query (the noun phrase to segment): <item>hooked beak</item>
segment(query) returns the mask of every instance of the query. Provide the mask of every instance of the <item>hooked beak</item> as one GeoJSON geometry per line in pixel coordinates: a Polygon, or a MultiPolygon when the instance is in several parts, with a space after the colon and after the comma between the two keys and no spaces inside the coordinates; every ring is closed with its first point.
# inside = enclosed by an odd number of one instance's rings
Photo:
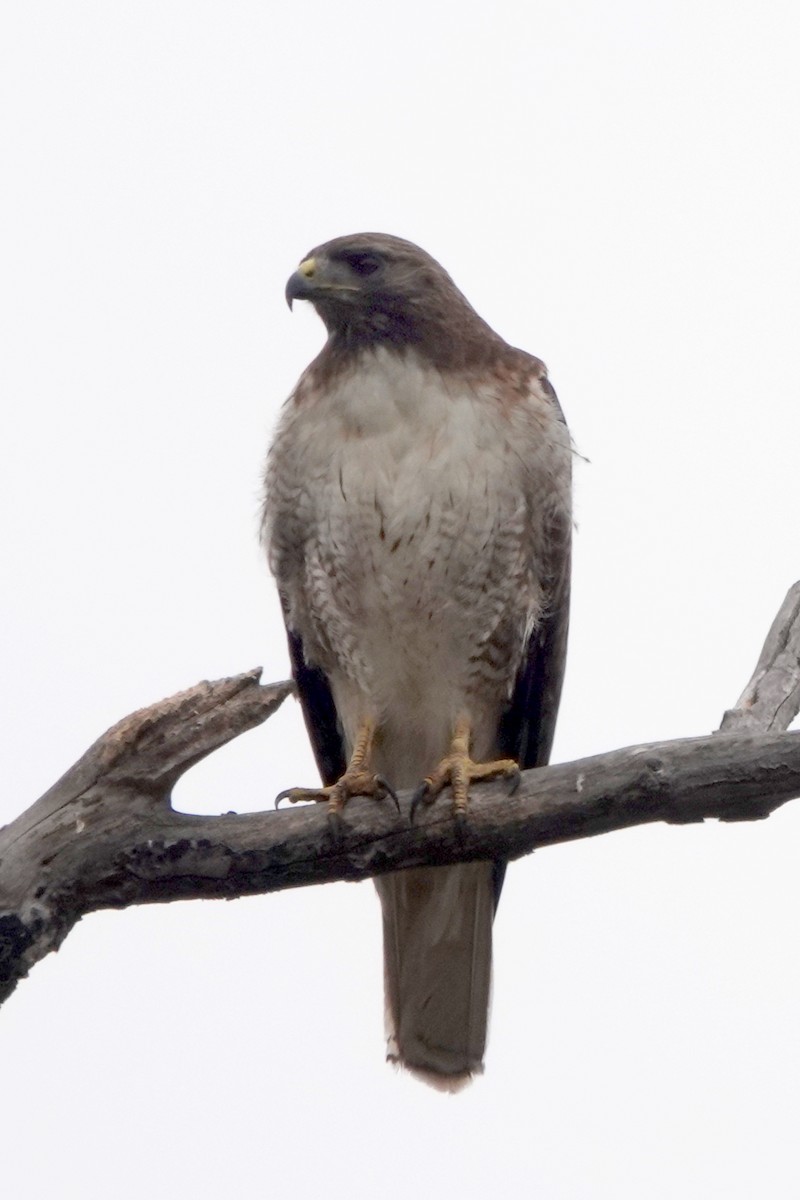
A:
{"type": "Polygon", "coordinates": [[[310,299],[314,293],[314,279],[317,272],[317,261],[312,257],[303,261],[289,279],[286,286],[285,295],[288,306],[292,309],[293,301],[299,299],[310,299]]]}

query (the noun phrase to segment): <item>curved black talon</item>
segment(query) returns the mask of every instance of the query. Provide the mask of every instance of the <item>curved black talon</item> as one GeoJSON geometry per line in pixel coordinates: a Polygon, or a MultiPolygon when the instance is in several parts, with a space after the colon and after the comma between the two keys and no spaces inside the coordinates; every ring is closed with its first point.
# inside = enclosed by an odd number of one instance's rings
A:
{"type": "Polygon", "coordinates": [[[387,796],[391,798],[399,815],[401,811],[398,797],[395,791],[383,776],[375,776],[375,782],[381,793],[378,799],[385,799],[387,796]]]}
{"type": "Polygon", "coordinates": [[[329,808],[327,812],[328,825],[334,841],[339,845],[344,841],[345,827],[345,823],[339,810],[329,808]]]}
{"type": "Polygon", "coordinates": [[[506,795],[511,796],[515,794],[519,788],[521,783],[522,773],[518,766],[512,775],[509,776],[509,784],[506,795]]]}
{"type": "Polygon", "coordinates": [[[277,811],[281,802],[282,801],[289,798],[294,789],[290,788],[282,791],[275,797],[274,803],[274,807],[277,811]]]}
{"type": "Polygon", "coordinates": [[[430,803],[430,786],[426,779],[422,781],[413,794],[410,809],[410,821],[413,825],[415,814],[421,803],[430,803]]]}
{"type": "Polygon", "coordinates": [[[467,829],[467,815],[465,811],[459,810],[454,811],[454,822],[457,835],[461,840],[465,837],[467,829]]]}

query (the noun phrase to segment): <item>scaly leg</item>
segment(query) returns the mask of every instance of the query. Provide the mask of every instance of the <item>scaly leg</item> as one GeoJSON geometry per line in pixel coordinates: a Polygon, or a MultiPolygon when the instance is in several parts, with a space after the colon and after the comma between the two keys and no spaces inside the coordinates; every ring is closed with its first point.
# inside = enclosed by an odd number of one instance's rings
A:
{"type": "Polygon", "coordinates": [[[378,800],[390,796],[400,811],[396,794],[384,779],[368,770],[368,766],[375,734],[375,722],[370,718],[364,718],[359,725],[354,747],[346,771],[335,784],[318,788],[291,788],[279,793],[275,800],[276,808],[283,799],[293,803],[304,801],[327,802],[329,816],[334,824],[339,824],[341,813],[348,799],[358,795],[371,796],[378,800]]]}
{"type": "Polygon", "coordinates": [[[468,803],[469,787],[472,782],[504,776],[511,780],[511,792],[519,785],[520,771],[518,764],[512,759],[501,759],[486,763],[476,763],[469,757],[469,747],[471,728],[469,718],[462,716],[456,721],[449,752],[417,788],[412,801],[411,818],[421,802],[432,803],[435,798],[449,783],[452,787],[454,816],[459,824],[464,824],[468,803]]]}

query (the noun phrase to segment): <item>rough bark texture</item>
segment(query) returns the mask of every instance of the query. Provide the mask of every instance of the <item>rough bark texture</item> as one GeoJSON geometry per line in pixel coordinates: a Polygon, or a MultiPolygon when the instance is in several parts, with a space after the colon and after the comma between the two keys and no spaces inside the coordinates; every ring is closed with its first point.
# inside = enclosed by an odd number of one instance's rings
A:
{"type": "Polygon", "coordinates": [[[757,732],[786,729],[800,708],[800,585],[794,586],[776,619],[752,680],[736,708],[726,715],[720,735],[639,746],[524,773],[519,791],[509,798],[502,784],[484,785],[472,792],[467,829],[460,834],[447,803],[438,802],[409,821],[410,795],[400,796],[400,812],[390,803],[355,799],[348,804],[342,834],[331,828],[323,808],[210,817],[177,813],[170,807],[170,793],[183,772],[222,744],[265,720],[293,690],[289,682],[261,686],[258,670],[214,683],[206,682],[128,717],[113,727],[33,806],[0,832],[0,1003],[38,960],[57,947],[82,915],[98,909],[190,898],[226,898],[336,880],[353,880],[405,867],[492,857],[516,858],[538,847],[654,821],[749,820],[763,818],[781,804],[800,795],[800,732],[757,732]]]}
{"type": "Polygon", "coordinates": [[[768,634],[754,673],[734,709],[725,712],[721,728],[721,732],[738,732],[787,729],[800,709],[800,580],[789,590],[768,634]]]}

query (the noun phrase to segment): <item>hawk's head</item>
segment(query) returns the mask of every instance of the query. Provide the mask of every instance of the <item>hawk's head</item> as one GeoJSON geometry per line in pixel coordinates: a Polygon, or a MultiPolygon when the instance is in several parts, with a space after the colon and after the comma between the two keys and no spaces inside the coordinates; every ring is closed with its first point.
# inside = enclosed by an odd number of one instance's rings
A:
{"type": "Polygon", "coordinates": [[[311,301],[327,327],[332,342],[342,348],[358,348],[379,343],[399,349],[412,345],[432,358],[467,361],[469,345],[478,340],[485,347],[487,338],[498,341],[435,259],[413,243],[386,234],[364,233],[337,238],[312,250],[289,279],[285,294],[290,307],[296,298],[311,301]]]}

